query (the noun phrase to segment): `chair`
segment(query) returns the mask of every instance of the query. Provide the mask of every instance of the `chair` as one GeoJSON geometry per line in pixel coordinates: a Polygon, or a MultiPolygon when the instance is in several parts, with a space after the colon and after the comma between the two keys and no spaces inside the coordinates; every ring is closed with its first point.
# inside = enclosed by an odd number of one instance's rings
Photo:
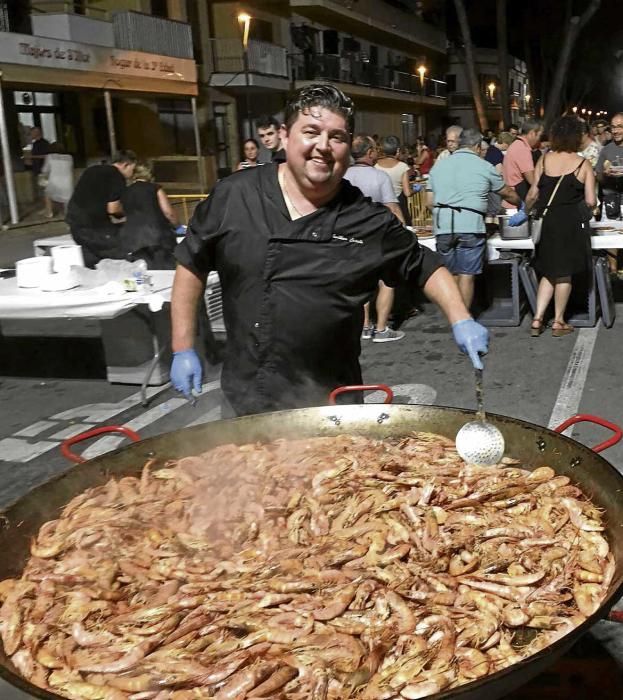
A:
{"type": "Polygon", "coordinates": [[[412,194],[408,199],[408,204],[413,226],[426,226],[432,224],[432,213],[426,205],[426,191],[423,189],[418,192],[412,194]]]}

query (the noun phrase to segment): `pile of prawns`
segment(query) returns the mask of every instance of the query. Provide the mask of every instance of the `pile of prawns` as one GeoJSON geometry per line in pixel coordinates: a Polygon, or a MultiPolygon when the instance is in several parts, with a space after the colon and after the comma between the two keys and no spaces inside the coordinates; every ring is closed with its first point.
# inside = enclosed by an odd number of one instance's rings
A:
{"type": "Polygon", "coordinates": [[[0,631],[4,650],[19,673],[39,687],[75,700],[242,700],[246,698],[386,700],[423,697],[479,679],[524,659],[571,631],[599,608],[614,574],[614,560],[606,540],[601,513],[569,479],[544,466],[528,472],[510,458],[491,468],[461,462],[451,441],[427,432],[405,438],[380,440],[346,435],[247,445],[224,445],[197,456],[164,463],[147,462],[139,476],[113,479],[74,498],[55,520],[42,525],[21,578],[0,582],[0,631]]]}

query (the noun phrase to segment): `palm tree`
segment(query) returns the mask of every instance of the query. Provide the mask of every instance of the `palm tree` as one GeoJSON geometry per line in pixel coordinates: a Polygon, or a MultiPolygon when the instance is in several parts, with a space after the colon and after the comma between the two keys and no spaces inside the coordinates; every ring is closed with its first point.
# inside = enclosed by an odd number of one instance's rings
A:
{"type": "Polygon", "coordinates": [[[454,3],[461,32],[463,43],[466,71],[474,102],[475,109],[479,124],[480,129],[483,133],[488,127],[488,121],[484,107],[475,63],[474,53],[470,29],[464,5],[463,0],[454,0],[454,3]]]}
{"type": "Polygon", "coordinates": [[[507,128],[511,121],[509,90],[508,49],[507,26],[507,4],[506,0],[496,0],[497,33],[498,53],[498,58],[500,81],[500,100],[502,116],[503,128],[507,128]]]}
{"type": "Polygon", "coordinates": [[[571,15],[564,29],[563,41],[556,65],[553,81],[549,92],[549,96],[546,103],[544,120],[547,128],[560,114],[562,102],[562,94],[572,57],[573,49],[580,34],[586,25],[600,7],[601,0],[590,0],[584,11],[581,15],[571,15]]]}

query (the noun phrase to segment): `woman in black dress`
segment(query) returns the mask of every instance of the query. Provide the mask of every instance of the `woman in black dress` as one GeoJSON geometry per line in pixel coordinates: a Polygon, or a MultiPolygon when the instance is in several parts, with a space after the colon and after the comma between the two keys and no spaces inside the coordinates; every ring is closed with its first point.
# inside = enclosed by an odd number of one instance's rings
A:
{"type": "Polygon", "coordinates": [[[161,186],[153,181],[153,177],[149,169],[139,164],[134,171],[134,181],[123,193],[121,200],[126,219],[123,225],[120,238],[123,253],[129,261],[144,259],[149,269],[174,269],[176,264],[173,252],[176,245],[175,229],[177,225],[177,218],[168,198],[161,186]]]}
{"type": "Polygon", "coordinates": [[[552,325],[552,336],[559,337],[571,333],[575,329],[564,321],[564,315],[571,291],[571,275],[591,271],[590,219],[592,209],[596,203],[594,174],[590,163],[576,154],[581,147],[582,129],[579,119],[573,116],[566,116],[558,119],[552,126],[550,134],[551,150],[539,160],[535,170],[535,179],[526,199],[526,211],[535,208],[540,216],[547,207],[547,211],[542,220],[541,236],[535,252],[535,268],[541,277],[537,293],[536,312],[531,325],[531,336],[540,336],[544,329],[544,316],[553,296],[554,300],[554,319],[552,325]]]}

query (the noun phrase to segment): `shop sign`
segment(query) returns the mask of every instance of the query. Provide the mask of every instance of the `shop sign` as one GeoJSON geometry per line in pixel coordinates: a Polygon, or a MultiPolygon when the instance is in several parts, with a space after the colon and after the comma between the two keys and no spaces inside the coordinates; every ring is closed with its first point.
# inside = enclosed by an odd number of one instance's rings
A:
{"type": "Polygon", "coordinates": [[[196,66],[193,60],[105,47],[34,36],[0,32],[0,63],[97,72],[110,75],[144,77],[196,83],[196,66]]]}

